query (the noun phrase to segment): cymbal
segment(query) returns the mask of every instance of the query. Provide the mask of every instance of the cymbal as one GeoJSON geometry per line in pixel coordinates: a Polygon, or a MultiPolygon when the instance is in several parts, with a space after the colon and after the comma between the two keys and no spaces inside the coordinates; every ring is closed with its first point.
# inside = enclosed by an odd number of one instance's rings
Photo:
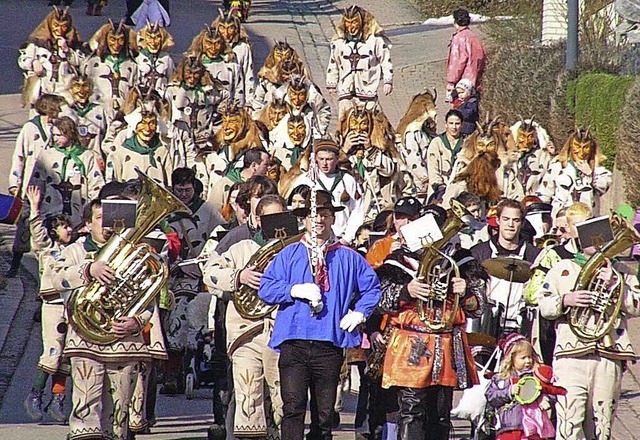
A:
{"type": "Polygon", "coordinates": [[[523,283],[529,280],[533,272],[529,269],[530,263],[527,261],[521,259],[510,257],[497,257],[483,261],[482,265],[490,275],[507,281],[511,280],[514,282],[523,283]]]}

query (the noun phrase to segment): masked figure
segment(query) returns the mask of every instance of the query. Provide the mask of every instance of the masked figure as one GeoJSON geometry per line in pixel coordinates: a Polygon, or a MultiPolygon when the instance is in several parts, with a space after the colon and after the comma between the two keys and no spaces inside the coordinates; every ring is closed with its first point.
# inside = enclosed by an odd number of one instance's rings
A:
{"type": "Polygon", "coordinates": [[[218,108],[221,103],[227,100],[229,96],[227,90],[220,81],[214,80],[206,70],[198,57],[194,55],[186,55],[179,65],[167,89],[167,99],[171,104],[171,121],[174,125],[179,126],[191,134],[194,142],[199,148],[205,148],[205,144],[213,137],[213,133],[221,125],[221,118],[218,112],[218,108]]]}
{"type": "Polygon", "coordinates": [[[298,74],[292,76],[289,82],[279,87],[274,93],[274,97],[278,98],[282,97],[288,102],[293,114],[304,114],[312,123],[312,128],[315,138],[325,137],[328,129],[331,117],[331,110],[330,106],[319,90],[318,87],[309,80],[298,74]]]}
{"type": "Polygon", "coordinates": [[[297,115],[290,113],[285,116],[282,121],[276,137],[272,138],[269,151],[278,159],[280,160],[283,167],[286,171],[290,170],[292,166],[296,164],[300,158],[309,146],[312,140],[311,123],[308,118],[301,114],[297,115]]]}
{"type": "Polygon", "coordinates": [[[544,201],[552,204],[552,215],[554,219],[557,211],[576,202],[581,202],[593,208],[597,200],[610,188],[612,181],[612,173],[602,165],[605,158],[600,152],[595,140],[588,130],[576,129],[568,138],[557,157],[552,161],[548,172],[539,189],[539,196],[544,201]]]}
{"type": "Polygon", "coordinates": [[[150,102],[144,102],[134,111],[125,117],[127,126],[116,135],[114,142],[108,144],[108,154],[105,173],[108,181],[114,180],[122,182],[137,178],[136,168],[138,168],[161,185],[170,186],[169,178],[172,170],[178,166],[178,149],[172,142],[173,138],[168,138],[169,129],[150,102]]]}
{"type": "Polygon", "coordinates": [[[138,78],[137,83],[146,88],[151,88],[158,91],[162,97],[164,95],[167,85],[175,70],[175,65],[172,59],[168,53],[173,47],[174,43],[173,39],[166,29],[160,27],[158,23],[153,24],[149,23],[137,34],[137,43],[140,51],[136,58],[136,62],[138,70],[138,78]]]}
{"type": "Polygon", "coordinates": [[[193,40],[188,52],[196,55],[200,60],[211,77],[221,82],[226,89],[230,97],[231,101],[236,103],[241,106],[245,106],[245,94],[242,69],[233,51],[221,34],[216,28],[205,25],[205,29],[198,34],[193,40]]]}
{"type": "Polygon", "coordinates": [[[295,50],[285,41],[280,41],[276,40],[274,46],[267,57],[263,66],[258,73],[258,82],[251,105],[254,112],[254,117],[264,107],[273,100],[276,89],[286,83],[295,75],[301,75],[308,79],[310,76],[303,62],[295,50]]]}
{"type": "Polygon", "coordinates": [[[414,96],[406,113],[398,124],[397,133],[399,137],[398,147],[404,158],[409,173],[418,192],[424,192],[428,191],[427,150],[431,141],[435,137],[436,115],[436,109],[435,104],[436,94],[434,89],[433,93],[428,91],[414,96]]]}
{"type": "Polygon", "coordinates": [[[110,22],[100,28],[89,41],[89,46],[94,54],[84,63],[82,71],[86,76],[90,77],[94,87],[93,92],[94,99],[103,105],[109,123],[113,118],[116,112],[120,109],[129,93],[136,84],[137,80],[137,65],[135,59],[137,52],[136,33],[121,23],[117,26],[110,22]]]}
{"type": "Polygon", "coordinates": [[[349,112],[344,114],[339,123],[337,135],[341,142],[341,149],[349,159],[354,174],[363,187],[364,191],[364,208],[368,218],[372,219],[388,205],[393,205],[397,198],[398,187],[399,167],[403,162],[395,147],[395,136],[392,127],[384,114],[380,110],[372,111],[361,108],[354,108],[349,112]]]}
{"type": "Polygon", "coordinates": [[[235,55],[241,71],[246,102],[250,102],[253,97],[255,90],[255,80],[253,70],[253,57],[252,48],[245,30],[238,18],[230,13],[225,16],[221,10],[220,15],[214,22],[213,25],[222,36],[235,55]]]}
{"type": "Polygon", "coordinates": [[[326,87],[332,93],[336,93],[339,101],[339,117],[353,105],[367,105],[369,109],[377,105],[378,97],[378,90],[380,83],[384,82],[384,91],[387,95],[392,92],[393,74],[393,69],[390,52],[390,42],[373,16],[368,12],[358,6],[354,5],[346,10],[331,44],[331,52],[326,77],[326,87]]]}
{"type": "Polygon", "coordinates": [[[256,121],[264,125],[269,131],[269,140],[275,139],[278,135],[277,132],[282,131],[278,129],[281,120],[289,113],[289,105],[284,98],[274,98],[270,103],[261,110],[260,110],[255,118],[256,121]]]}
{"type": "Polygon", "coordinates": [[[465,140],[463,147],[453,166],[453,170],[443,196],[443,207],[448,208],[451,199],[465,191],[473,193],[490,204],[496,203],[502,197],[518,200],[524,199],[524,192],[518,177],[517,162],[519,155],[509,129],[506,125],[499,122],[496,117],[492,122],[487,121],[482,125],[478,124],[478,129],[465,140]]]}
{"type": "Polygon", "coordinates": [[[100,164],[102,170],[105,162],[102,160],[101,143],[105,136],[107,127],[107,118],[103,107],[100,103],[90,100],[93,96],[92,90],[93,86],[90,78],[82,74],[78,74],[71,77],[69,83],[69,89],[67,93],[68,110],[62,112],[73,119],[76,123],[78,131],[78,139],[81,146],[85,149],[96,152],[100,157],[100,164]]]}
{"type": "Polygon", "coordinates": [[[232,168],[240,167],[243,153],[252,148],[261,148],[266,150],[267,146],[261,136],[259,128],[251,118],[247,110],[236,105],[230,104],[221,108],[222,125],[215,135],[209,148],[199,152],[196,164],[196,177],[203,182],[206,195],[210,191],[214,184],[232,168]]]}
{"type": "Polygon", "coordinates": [[[18,64],[23,71],[25,82],[23,90],[23,106],[32,106],[40,95],[46,93],[59,94],[65,89],[67,76],[72,73],[72,67],[79,67],[84,58],[81,46],[82,42],[79,34],[73,26],[72,18],[68,8],[63,9],[55,8],[36,29],[32,32],[27,41],[21,48],[18,64]]]}
{"type": "Polygon", "coordinates": [[[518,177],[523,187],[525,195],[535,195],[538,191],[540,185],[545,175],[548,171],[550,163],[553,157],[548,148],[555,149],[545,129],[532,119],[522,120],[522,119],[511,127],[511,131],[516,141],[517,148],[521,155],[518,161],[518,177]]]}

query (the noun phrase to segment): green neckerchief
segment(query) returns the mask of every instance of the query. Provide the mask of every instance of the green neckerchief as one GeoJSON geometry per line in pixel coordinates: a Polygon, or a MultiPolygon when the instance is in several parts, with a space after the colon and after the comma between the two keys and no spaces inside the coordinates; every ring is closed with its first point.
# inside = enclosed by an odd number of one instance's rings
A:
{"type": "Polygon", "coordinates": [[[80,157],[86,150],[79,146],[75,145],[70,149],[60,147],[54,144],[53,147],[58,151],[64,155],[61,172],[61,180],[64,181],[67,179],[66,173],[69,160],[73,160],[80,170],[82,175],[84,176],[86,171],[85,165],[80,157]]]}
{"type": "Polygon", "coordinates": [[[120,74],[120,67],[123,62],[127,60],[127,57],[124,50],[122,50],[118,55],[117,57],[113,57],[111,54],[107,54],[105,58],[106,61],[110,61],[113,65],[112,70],[115,73],[120,74]]]}
{"type": "Polygon", "coordinates": [[[584,266],[588,260],[588,258],[581,252],[583,251],[577,251],[573,260],[575,263],[581,266],[584,266]]]}
{"type": "Polygon", "coordinates": [[[460,151],[461,151],[464,138],[464,136],[460,135],[454,148],[452,149],[451,145],[449,141],[445,132],[438,136],[441,140],[446,148],[451,152],[452,164],[455,159],[460,151]]]}
{"type": "Polygon", "coordinates": [[[205,93],[203,89],[201,84],[197,84],[196,86],[192,88],[187,85],[183,80],[180,84],[180,86],[183,90],[188,91],[193,91],[195,95],[196,100],[194,101],[197,103],[204,101],[206,108],[208,105],[208,101],[201,98],[205,96],[205,93]]]}
{"type": "Polygon", "coordinates": [[[142,54],[153,61],[155,64],[155,61],[157,61],[159,54],[159,52],[155,54],[153,54],[146,48],[141,48],[140,51],[141,55],[142,54]]]}
{"type": "Polygon", "coordinates": [[[220,62],[224,61],[221,55],[219,55],[215,58],[209,58],[207,55],[203,54],[202,56],[202,60],[201,60],[203,64],[210,64],[216,62],[220,62]]]}
{"type": "Polygon", "coordinates": [[[181,212],[176,213],[171,216],[168,220],[169,223],[171,223],[184,219],[192,217],[205,202],[199,197],[194,196],[187,206],[191,210],[192,214],[181,212]]]}
{"type": "Polygon", "coordinates": [[[159,137],[157,133],[156,133],[148,146],[145,146],[140,143],[136,134],[135,134],[130,138],[126,140],[123,144],[124,147],[130,150],[143,155],[148,155],[151,164],[154,168],[157,166],[155,158],[155,152],[161,145],[159,137]]]}
{"type": "Polygon", "coordinates": [[[41,117],[40,115],[36,115],[31,121],[37,128],[38,129],[43,140],[43,142],[47,142],[49,138],[49,137],[46,133],[42,124],[41,117]]]}
{"type": "Polygon", "coordinates": [[[262,246],[266,244],[267,242],[262,233],[262,230],[258,230],[253,236],[252,238],[258,245],[262,246]]]}
{"type": "Polygon", "coordinates": [[[291,156],[290,161],[291,165],[295,165],[299,158],[303,153],[305,149],[304,147],[300,146],[295,146],[290,150],[291,152],[291,156]]]}
{"type": "Polygon", "coordinates": [[[320,185],[323,189],[331,194],[332,199],[332,201],[334,197],[333,193],[338,184],[342,181],[343,175],[342,171],[337,171],[332,184],[331,189],[327,189],[322,180],[318,178],[317,180],[320,185]]]}
{"type": "Polygon", "coordinates": [[[239,183],[243,182],[243,180],[241,174],[242,169],[240,168],[235,168],[235,167],[230,169],[226,175],[226,177],[230,179],[233,183],[239,183]]]}
{"type": "Polygon", "coordinates": [[[355,43],[361,42],[362,36],[362,30],[355,35],[357,36],[353,36],[346,32],[345,33],[345,38],[347,42],[357,42],[355,43]]]}
{"type": "Polygon", "coordinates": [[[359,175],[361,179],[364,179],[366,170],[364,165],[363,162],[362,158],[358,157],[356,160],[356,168],[359,175]]]}
{"type": "Polygon", "coordinates": [[[84,118],[97,104],[93,103],[89,103],[86,107],[82,108],[77,105],[77,104],[72,107],[77,115],[82,118],[84,118]]]}
{"type": "Polygon", "coordinates": [[[93,252],[97,253],[101,250],[101,246],[100,246],[94,241],[90,235],[88,235],[85,240],[83,246],[86,252],[93,252]]]}

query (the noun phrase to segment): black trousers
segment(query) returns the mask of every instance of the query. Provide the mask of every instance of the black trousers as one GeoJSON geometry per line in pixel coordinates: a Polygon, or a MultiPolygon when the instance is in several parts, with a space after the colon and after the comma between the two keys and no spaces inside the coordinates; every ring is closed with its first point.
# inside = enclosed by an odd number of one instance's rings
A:
{"type": "Polygon", "coordinates": [[[317,417],[321,439],[332,439],[332,414],[336,399],[337,387],[344,354],[343,349],[335,346],[329,342],[302,340],[291,340],[283,343],[280,348],[279,366],[281,389],[283,404],[283,418],[281,426],[282,440],[304,440],[304,422],[307,403],[308,389],[313,396],[317,405],[317,417]]]}
{"type": "Polygon", "coordinates": [[[450,430],[450,412],[452,407],[453,387],[437,386],[432,386],[425,388],[400,388],[398,395],[399,410],[398,421],[399,440],[423,440],[428,438],[432,440],[448,440],[450,430]]]}

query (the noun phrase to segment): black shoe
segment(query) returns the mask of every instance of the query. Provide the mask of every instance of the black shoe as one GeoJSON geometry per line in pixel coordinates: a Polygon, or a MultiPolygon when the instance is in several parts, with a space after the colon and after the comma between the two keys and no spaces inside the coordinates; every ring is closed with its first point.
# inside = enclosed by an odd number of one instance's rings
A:
{"type": "Polygon", "coordinates": [[[43,416],[42,403],[43,391],[41,390],[32,389],[30,393],[26,399],[24,403],[25,408],[27,413],[31,419],[38,422],[42,420],[43,416]]]}
{"type": "Polygon", "coordinates": [[[47,405],[44,410],[52,419],[59,423],[65,424],[67,417],[64,410],[64,406],[65,394],[53,394],[51,400],[47,405]]]}
{"type": "Polygon", "coordinates": [[[334,429],[338,429],[340,426],[340,413],[336,412],[333,412],[332,423],[332,428],[334,429]]]}
{"type": "Polygon", "coordinates": [[[7,271],[4,275],[8,278],[13,278],[17,276],[19,272],[20,267],[19,265],[15,266],[12,265],[7,271]]]}
{"type": "Polygon", "coordinates": [[[207,439],[210,440],[225,440],[226,438],[226,428],[224,425],[214,424],[210,426],[209,427],[207,433],[207,439]]]}

